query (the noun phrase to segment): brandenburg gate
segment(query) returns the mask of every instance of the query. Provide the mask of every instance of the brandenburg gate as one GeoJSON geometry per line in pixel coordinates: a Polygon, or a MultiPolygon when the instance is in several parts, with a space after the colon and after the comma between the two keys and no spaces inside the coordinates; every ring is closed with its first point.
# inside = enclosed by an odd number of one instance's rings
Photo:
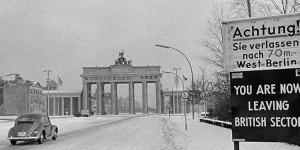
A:
{"type": "Polygon", "coordinates": [[[129,113],[135,114],[134,87],[135,83],[142,83],[142,113],[148,113],[148,92],[147,83],[155,83],[156,95],[156,113],[161,113],[162,106],[161,97],[161,85],[160,78],[162,77],[162,73],[160,73],[160,66],[132,66],[130,59],[128,62],[124,56],[124,51],[119,53],[119,59],[115,60],[115,64],[108,67],[83,67],[83,72],[81,75],[83,83],[83,96],[82,105],[83,110],[89,110],[91,113],[91,85],[96,84],[96,90],[97,114],[105,115],[104,90],[104,84],[111,84],[111,114],[119,114],[118,105],[117,84],[129,84],[129,113]]]}

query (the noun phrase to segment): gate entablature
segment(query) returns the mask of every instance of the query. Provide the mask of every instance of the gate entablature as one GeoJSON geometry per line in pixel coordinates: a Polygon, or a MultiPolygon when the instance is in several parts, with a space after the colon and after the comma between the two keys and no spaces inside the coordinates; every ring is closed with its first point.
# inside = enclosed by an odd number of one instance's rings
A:
{"type": "Polygon", "coordinates": [[[82,77],[84,82],[96,82],[100,81],[105,82],[127,82],[134,81],[135,83],[140,82],[140,83],[146,80],[147,82],[151,82],[153,83],[160,79],[162,75],[160,72],[160,66],[140,66],[136,67],[130,66],[120,66],[112,65],[109,67],[83,67],[83,74],[80,76],[82,77]]]}

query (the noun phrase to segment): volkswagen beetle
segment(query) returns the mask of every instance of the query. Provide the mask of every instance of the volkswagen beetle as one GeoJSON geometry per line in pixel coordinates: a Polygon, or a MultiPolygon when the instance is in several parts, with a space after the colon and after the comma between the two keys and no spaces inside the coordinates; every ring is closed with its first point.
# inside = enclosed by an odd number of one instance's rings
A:
{"type": "Polygon", "coordinates": [[[40,114],[31,113],[27,114],[19,115],[15,121],[14,127],[10,128],[9,132],[8,133],[8,139],[12,145],[14,145],[19,141],[36,141],[40,144],[44,143],[44,139],[52,138],[52,140],[56,140],[57,138],[58,130],[57,126],[51,124],[49,117],[46,115],[40,114]]]}

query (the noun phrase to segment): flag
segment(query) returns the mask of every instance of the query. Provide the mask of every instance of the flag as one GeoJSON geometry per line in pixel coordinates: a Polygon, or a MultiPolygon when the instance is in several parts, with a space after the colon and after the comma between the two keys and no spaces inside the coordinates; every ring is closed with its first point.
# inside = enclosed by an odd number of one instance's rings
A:
{"type": "Polygon", "coordinates": [[[58,75],[58,83],[61,87],[63,82],[60,77],[58,75]]]}

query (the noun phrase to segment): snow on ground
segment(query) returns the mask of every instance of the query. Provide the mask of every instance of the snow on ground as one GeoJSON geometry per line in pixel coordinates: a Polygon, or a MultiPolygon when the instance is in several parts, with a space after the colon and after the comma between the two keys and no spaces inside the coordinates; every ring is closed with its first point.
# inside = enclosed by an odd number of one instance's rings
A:
{"type": "MultiPolygon", "coordinates": [[[[33,144],[22,144],[14,146],[8,145],[4,148],[9,148],[17,150],[41,150],[39,149],[47,150],[51,150],[55,149],[62,150],[81,150],[85,149],[90,150],[158,150],[162,148],[162,141],[163,141],[161,129],[161,116],[155,115],[144,115],[136,116],[136,114],[133,118],[130,115],[123,119],[119,119],[112,122],[98,122],[98,124],[92,127],[76,130],[69,134],[65,134],[58,137],[57,141],[49,140],[41,145],[35,143],[33,144]]],[[[105,118],[105,116],[98,116],[92,119],[96,120],[100,118],[105,118]]],[[[109,118],[120,118],[120,116],[110,116],[109,118]]],[[[79,120],[82,122],[87,120],[79,120]]]]}
{"type": "MultiPolygon", "coordinates": [[[[111,124],[108,123],[115,121],[125,119],[129,117],[135,117],[132,115],[114,115],[102,116],[80,117],[51,117],[51,122],[59,127],[59,133],[68,137],[68,133],[81,134],[96,128],[97,131],[90,133],[86,133],[89,138],[80,140],[77,138],[67,138],[55,141],[56,145],[52,145],[50,140],[48,143],[49,148],[54,147],[61,142],[61,144],[66,146],[65,149],[69,146],[73,145],[73,148],[79,147],[82,148],[94,145],[99,146],[103,149],[142,149],[181,150],[196,150],[200,149],[205,150],[233,150],[233,145],[231,131],[232,130],[205,123],[199,121],[198,116],[193,120],[190,113],[187,118],[188,131],[185,130],[184,119],[184,115],[171,115],[171,119],[166,115],[142,115],[133,119],[122,122],[111,124]],[[103,124],[109,124],[109,126],[99,126],[103,124]],[[119,144],[114,144],[118,141],[119,144]],[[65,145],[65,142],[69,143],[65,145]],[[79,140],[81,143],[78,144],[79,140]]],[[[292,145],[284,143],[264,142],[240,142],[240,150],[300,150],[299,146],[292,145]]],[[[0,115],[0,146],[6,147],[10,144],[6,139],[9,128],[13,126],[14,122],[12,121],[2,120],[0,115]]]]}
{"type": "MultiPolygon", "coordinates": [[[[228,129],[209,124],[205,123],[199,121],[198,117],[195,116],[194,121],[189,113],[187,120],[187,124],[188,128],[187,131],[185,130],[184,119],[184,115],[178,116],[171,116],[170,120],[169,127],[173,127],[170,133],[170,137],[174,138],[173,135],[177,135],[174,139],[180,139],[177,145],[176,150],[178,146],[180,149],[180,143],[183,149],[194,150],[200,149],[205,150],[233,150],[232,134],[231,129],[228,129]]],[[[284,143],[266,142],[240,142],[240,150],[299,150],[300,148],[299,146],[284,143]]],[[[165,119],[168,120],[168,116],[164,116],[165,119]]]]}
{"type": "Polygon", "coordinates": [[[107,122],[117,120],[128,117],[128,115],[120,115],[116,116],[104,116],[98,117],[100,116],[82,117],[63,118],[51,119],[52,124],[57,125],[59,129],[59,133],[61,133],[65,134],[72,131],[91,127],[96,125],[100,122],[106,123],[107,122]]]}
{"type": "MultiPolygon", "coordinates": [[[[117,116],[105,116],[99,117],[95,116],[87,117],[75,117],[65,116],[57,117],[59,116],[50,117],[51,123],[58,126],[59,132],[59,134],[66,134],[73,131],[77,130],[91,127],[100,122],[104,123],[116,120],[121,120],[119,119],[130,117],[129,115],[119,115],[117,116]]],[[[15,116],[0,116],[0,148],[1,146],[1,145],[5,145],[8,143],[7,139],[7,135],[10,128],[14,126],[14,122],[13,120],[17,117],[15,116]]]]}
{"type": "Polygon", "coordinates": [[[183,132],[178,129],[178,125],[175,123],[166,118],[162,118],[160,119],[161,123],[161,128],[163,139],[163,150],[180,150],[187,149],[186,141],[187,135],[183,132]]]}

